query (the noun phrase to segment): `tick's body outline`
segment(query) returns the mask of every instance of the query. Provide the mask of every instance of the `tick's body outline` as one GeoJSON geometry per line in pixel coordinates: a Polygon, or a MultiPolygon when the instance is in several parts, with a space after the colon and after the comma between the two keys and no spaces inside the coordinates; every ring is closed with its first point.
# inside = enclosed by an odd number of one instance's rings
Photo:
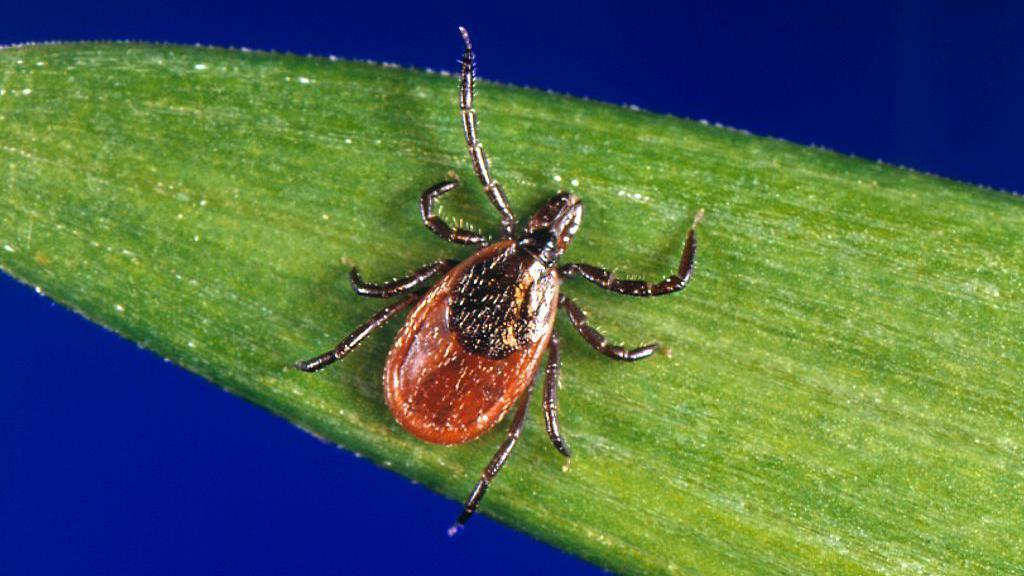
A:
{"type": "Polygon", "coordinates": [[[465,46],[461,64],[459,106],[468,152],[477,178],[501,218],[502,234],[495,243],[477,232],[448,226],[433,209],[438,199],[460,185],[457,179],[440,182],[424,191],[420,200],[421,219],[428,229],[451,243],[481,247],[465,261],[439,260],[419,268],[406,277],[378,285],[365,282],[354,267],[349,275],[355,293],[372,298],[403,297],[378,312],[330,351],[295,365],[300,371],[315,372],[344,357],[380,326],[407,308],[413,308],[388,354],[384,378],[386,402],[398,422],[412,434],[431,443],[456,444],[470,441],[492,429],[519,400],[505,440],[484,470],[449,533],[453,534],[472,516],[491,482],[505,464],[520,435],[542,356],[548,352],[544,366],[543,407],[546,431],[554,447],[568,459],[572,454],[559,428],[557,393],[561,368],[560,340],[553,324],[558,310],[564,309],[572,325],[592,347],[613,359],[632,362],[651,356],[658,344],[629,349],[613,345],[586,321],[586,315],[559,287],[565,278],[583,278],[604,289],[621,294],[642,297],[665,295],[683,290],[691,278],[696,256],[695,228],[703,213],[699,210],[687,234],[677,272],[658,283],[619,279],[611,272],[591,265],[574,263],[558,266],[558,261],[574,237],[582,219],[582,203],[576,196],[562,191],[533,215],[522,234],[515,236],[515,219],[502,186],[491,174],[487,156],[477,134],[474,100],[475,58],[467,31],[460,27],[465,46]],[[428,280],[443,275],[433,287],[420,289],[428,280]]]}

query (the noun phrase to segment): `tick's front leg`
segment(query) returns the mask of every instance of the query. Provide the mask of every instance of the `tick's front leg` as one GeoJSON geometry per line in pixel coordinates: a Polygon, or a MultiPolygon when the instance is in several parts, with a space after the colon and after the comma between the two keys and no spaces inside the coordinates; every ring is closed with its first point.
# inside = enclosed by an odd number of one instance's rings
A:
{"type": "Polygon", "coordinates": [[[703,215],[703,210],[699,210],[695,217],[692,225],[688,231],[677,273],[655,284],[640,280],[625,280],[615,277],[614,273],[608,270],[586,264],[570,263],[559,268],[559,273],[565,278],[581,277],[607,290],[626,295],[644,297],[655,296],[673,293],[684,289],[691,278],[695,262],[697,246],[695,230],[703,215]]]}
{"type": "Polygon", "coordinates": [[[477,118],[473,103],[475,92],[475,57],[468,33],[465,28],[459,28],[465,44],[465,50],[461,63],[459,95],[460,110],[468,152],[476,175],[484,187],[484,191],[501,216],[503,230],[502,239],[513,238],[515,220],[505,193],[501,185],[490,173],[489,161],[477,134],[477,118]]]}

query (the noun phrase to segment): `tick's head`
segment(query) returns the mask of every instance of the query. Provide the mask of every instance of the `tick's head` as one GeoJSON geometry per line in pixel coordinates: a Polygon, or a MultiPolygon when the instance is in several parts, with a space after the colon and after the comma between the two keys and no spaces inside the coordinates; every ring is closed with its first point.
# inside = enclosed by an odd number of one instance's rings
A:
{"type": "Polygon", "coordinates": [[[582,219],[583,205],[579,198],[570,193],[563,192],[552,198],[532,216],[520,241],[521,246],[537,256],[548,265],[554,265],[568,247],[578,229],[582,219]]]}

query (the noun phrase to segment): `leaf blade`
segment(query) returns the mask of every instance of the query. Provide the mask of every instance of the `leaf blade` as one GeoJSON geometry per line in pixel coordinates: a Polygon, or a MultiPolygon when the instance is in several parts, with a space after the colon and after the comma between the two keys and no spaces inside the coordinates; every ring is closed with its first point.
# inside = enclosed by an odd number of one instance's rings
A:
{"type": "MultiPolygon", "coordinates": [[[[580,344],[564,321],[563,427],[578,454],[567,473],[544,437],[535,406],[524,441],[483,505],[489,514],[596,562],[621,572],[1008,572],[1021,568],[1021,501],[1021,349],[1021,199],[860,160],[658,116],[511,87],[484,85],[479,100],[482,136],[520,218],[559,187],[578,190],[588,207],[584,225],[568,257],[652,277],[671,269],[690,219],[699,206],[707,209],[695,281],[682,297],[632,303],[581,285],[566,286],[613,338],[665,341],[672,354],[627,367],[611,363],[580,344]]],[[[1,99],[0,266],[91,318],[309,430],[461,500],[498,441],[496,435],[452,450],[417,443],[394,424],[380,398],[380,366],[397,326],[391,326],[336,368],[314,378],[286,370],[291,362],[331,346],[380,305],[353,297],[344,282],[348,267],[358,262],[368,278],[388,278],[441,256],[468,254],[432,238],[418,223],[415,194],[455,169],[468,184],[445,206],[493,233],[497,222],[470,179],[454,107],[453,78],[346,62],[170,46],[82,44],[0,50],[8,97],[1,99]]]]}

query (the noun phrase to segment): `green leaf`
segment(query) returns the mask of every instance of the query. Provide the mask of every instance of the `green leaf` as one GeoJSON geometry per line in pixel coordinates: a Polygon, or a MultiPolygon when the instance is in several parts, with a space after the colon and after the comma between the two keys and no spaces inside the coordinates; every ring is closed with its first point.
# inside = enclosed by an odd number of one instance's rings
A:
{"type": "MultiPolygon", "coordinates": [[[[646,300],[628,299],[573,280],[564,285],[608,335],[634,344],[660,340],[666,353],[636,364],[616,363],[594,352],[559,319],[564,344],[562,426],[576,453],[568,470],[545,436],[538,402],[532,408],[524,438],[483,504],[483,512],[612,570],[634,573],[934,573],[1001,574],[1024,571],[1024,352],[1024,203],[1023,198],[745,133],[548,93],[485,83],[479,91],[480,133],[522,219],[560,188],[573,190],[587,203],[583,226],[566,259],[613,267],[621,274],[657,278],[674,270],[686,227],[703,206],[698,271],[682,295],[646,300]]],[[[455,78],[363,63],[214,49],[129,44],[20,46],[0,51],[0,267],[78,312],[301,426],[456,499],[463,499],[504,434],[503,427],[468,446],[442,447],[418,442],[394,423],[382,399],[381,368],[398,323],[388,326],[347,359],[314,376],[289,369],[290,363],[328,349],[383,304],[353,295],[346,274],[357,262],[368,280],[389,279],[442,256],[470,254],[431,235],[419,222],[418,192],[455,170],[466,185],[444,202],[449,214],[496,234],[498,220],[472,177],[455,108],[455,78]]]]}

